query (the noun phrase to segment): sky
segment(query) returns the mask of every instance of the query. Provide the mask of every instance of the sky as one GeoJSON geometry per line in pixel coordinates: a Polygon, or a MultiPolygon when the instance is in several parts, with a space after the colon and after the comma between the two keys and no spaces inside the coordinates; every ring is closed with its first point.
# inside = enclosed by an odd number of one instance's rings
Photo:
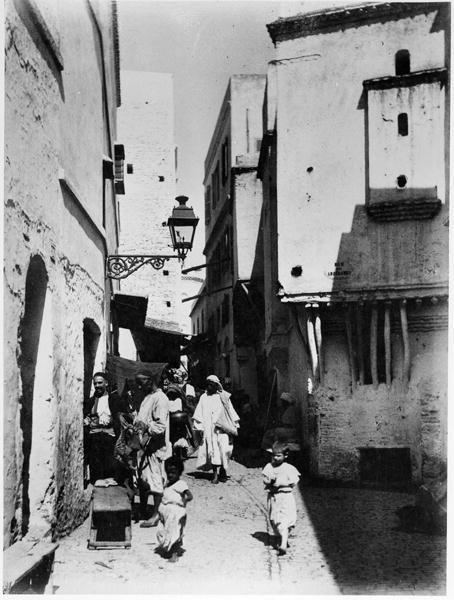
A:
{"type": "Polygon", "coordinates": [[[267,73],[267,62],[274,58],[274,47],[265,26],[279,17],[280,2],[223,0],[192,1],[118,0],[121,69],[172,73],[174,82],[175,126],[175,142],[178,149],[177,195],[187,195],[200,221],[197,228],[194,251],[187,257],[185,267],[206,262],[202,252],[205,240],[204,229],[203,171],[205,157],[230,76],[236,74],[267,73]]]}

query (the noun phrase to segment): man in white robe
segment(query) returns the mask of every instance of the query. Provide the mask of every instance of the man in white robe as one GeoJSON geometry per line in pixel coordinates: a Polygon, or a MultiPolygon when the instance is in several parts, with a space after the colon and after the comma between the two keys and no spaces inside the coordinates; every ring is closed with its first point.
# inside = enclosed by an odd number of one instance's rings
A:
{"type": "Polygon", "coordinates": [[[216,484],[220,481],[226,481],[228,477],[228,463],[233,450],[233,438],[239,425],[239,417],[232,405],[229,393],[223,390],[222,386],[217,376],[211,375],[207,378],[206,391],[200,398],[193,415],[194,429],[203,432],[203,440],[198,450],[197,468],[204,470],[214,469],[212,482],[216,484]]]}

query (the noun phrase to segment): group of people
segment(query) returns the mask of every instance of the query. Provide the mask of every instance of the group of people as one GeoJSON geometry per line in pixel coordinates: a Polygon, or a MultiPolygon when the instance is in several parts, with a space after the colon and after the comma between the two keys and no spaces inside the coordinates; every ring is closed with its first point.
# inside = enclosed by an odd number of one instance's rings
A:
{"type": "Polygon", "coordinates": [[[175,561],[180,551],[186,516],[185,506],[193,497],[187,485],[181,478],[184,467],[184,459],[188,457],[190,450],[198,447],[197,467],[204,470],[213,470],[213,484],[227,480],[229,460],[233,449],[233,439],[239,427],[239,418],[230,400],[230,394],[224,390],[217,376],[211,374],[207,379],[205,392],[200,396],[193,413],[181,385],[175,382],[166,382],[166,394],[160,386],[161,376],[143,372],[136,376],[134,389],[120,395],[115,391],[109,393],[106,373],[98,372],[93,375],[94,394],[84,404],[85,445],[91,482],[94,486],[110,479],[127,488],[132,498],[137,490],[140,499],[141,527],[159,526],[157,536],[160,552],[175,561]],[[148,515],[148,500],[151,494],[153,501],[152,515],[148,515]]]}
{"type": "MultiPolygon", "coordinates": [[[[166,382],[166,394],[160,386],[160,377],[144,372],[136,376],[134,393],[129,392],[121,396],[116,392],[109,393],[106,374],[99,372],[93,376],[94,394],[84,405],[84,421],[91,483],[95,485],[100,479],[113,478],[116,483],[126,486],[132,497],[138,491],[142,519],[141,528],[158,526],[157,537],[161,554],[174,562],[180,554],[186,517],[186,505],[193,497],[186,482],[181,478],[189,449],[198,447],[197,468],[213,471],[212,484],[227,482],[229,461],[233,450],[233,439],[238,434],[239,417],[232,404],[229,393],[224,390],[217,376],[209,375],[206,381],[206,391],[201,395],[192,412],[181,385],[176,382],[166,382]],[[149,495],[154,499],[151,517],[147,513],[149,495]]],[[[271,460],[262,471],[267,498],[269,518],[275,537],[275,545],[280,555],[286,554],[288,544],[288,537],[296,522],[296,504],[292,492],[300,477],[298,470],[287,462],[289,444],[284,441],[273,441],[270,437],[271,460]]],[[[294,417],[290,415],[294,402],[293,397],[284,393],[281,398],[288,419],[282,419],[284,425],[294,425],[294,417]]]]}

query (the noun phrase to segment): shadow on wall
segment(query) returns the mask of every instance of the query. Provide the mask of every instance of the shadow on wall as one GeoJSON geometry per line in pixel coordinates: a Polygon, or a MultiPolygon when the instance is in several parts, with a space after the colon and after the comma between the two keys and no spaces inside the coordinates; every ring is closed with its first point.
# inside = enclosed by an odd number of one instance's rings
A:
{"type": "MultiPolygon", "coordinates": [[[[333,272],[328,274],[333,279],[332,292],[353,290],[366,291],[371,288],[388,286],[391,290],[396,286],[410,286],[416,284],[439,284],[444,271],[447,279],[447,252],[448,232],[442,221],[447,217],[447,208],[437,201],[437,215],[430,214],[433,208],[428,198],[429,206],[427,210],[419,205],[417,200],[369,203],[367,207],[359,205],[355,206],[350,232],[342,234],[333,272]],[[370,213],[374,206],[381,206],[384,212],[388,205],[390,211],[405,210],[406,213],[401,220],[397,214],[385,214],[382,222],[380,215],[371,218],[370,213]],[[443,248],[443,236],[447,242],[443,248]]],[[[374,190],[379,195],[388,191],[374,190]]]]}
{"type": "MultiPolygon", "coordinates": [[[[19,327],[18,336],[20,343],[21,355],[19,361],[22,384],[20,423],[23,439],[22,449],[23,453],[22,478],[22,500],[21,531],[22,536],[26,535],[29,527],[30,511],[29,483],[30,479],[30,457],[32,448],[33,406],[36,367],[43,315],[48,278],[44,262],[41,257],[36,255],[31,258],[26,278],[24,314],[19,327]]],[[[11,523],[11,530],[13,537],[15,524],[11,523]]]]}
{"type": "Polygon", "coordinates": [[[60,62],[61,58],[59,54],[58,43],[54,40],[49,32],[38,6],[35,6],[23,0],[14,0],[14,5],[36,48],[46,62],[49,69],[53,75],[58,86],[61,98],[64,103],[65,99],[63,80],[61,71],[63,66],[60,62]]]}

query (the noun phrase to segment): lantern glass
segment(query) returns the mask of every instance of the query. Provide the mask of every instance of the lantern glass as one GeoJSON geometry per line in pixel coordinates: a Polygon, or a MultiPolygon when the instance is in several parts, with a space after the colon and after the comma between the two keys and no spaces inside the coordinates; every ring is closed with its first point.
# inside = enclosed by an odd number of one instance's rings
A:
{"type": "Polygon", "coordinates": [[[177,225],[173,228],[175,239],[175,248],[180,247],[185,247],[192,248],[192,242],[195,230],[193,224],[189,225],[177,225]]]}
{"type": "Polygon", "coordinates": [[[193,241],[197,224],[199,219],[194,214],[192,208],[185,206],[188,199],[186,196],[180,196],[175,199],[179,202],[179,206],[175,207],[172,212],[172,216],[168,220],[167,224],[169,228],[172,241],[172,245],[174,249],[183,260],[187,252],[192,249],[193,241]]]}

